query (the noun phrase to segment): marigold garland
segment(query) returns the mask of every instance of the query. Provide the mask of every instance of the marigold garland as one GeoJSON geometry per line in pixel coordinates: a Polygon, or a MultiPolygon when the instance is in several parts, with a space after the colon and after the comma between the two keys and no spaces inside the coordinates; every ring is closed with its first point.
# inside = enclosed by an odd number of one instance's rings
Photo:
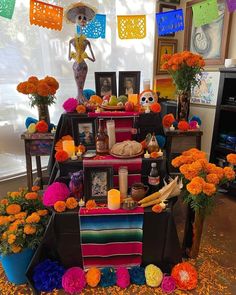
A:
{"type": "Polygon", "coordinates": [[[63,201],[57,201],[54,205],[55,212],[56,211],[60,213],[65,211],[66,209],[66,203],[63,201]]]}

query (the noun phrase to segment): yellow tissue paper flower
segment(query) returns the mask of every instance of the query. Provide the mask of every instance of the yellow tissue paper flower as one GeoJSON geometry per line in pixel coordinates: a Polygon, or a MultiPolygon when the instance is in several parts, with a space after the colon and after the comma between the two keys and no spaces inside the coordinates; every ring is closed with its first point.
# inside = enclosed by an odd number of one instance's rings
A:
{"type": "Polygon", "coordinates": [[[163,278],[163,274],[161,270],[156,266],[152,264],[149,264],[145,269],[145,276],[147,285],[151,287],[158,287],[161,283],[163,278]]]}
{"type": "Polygon", "coordinates": [[[36,124],[34,123],[32,123],[28,126],[27,131],[32,134],[36,132],[36,124]]]}

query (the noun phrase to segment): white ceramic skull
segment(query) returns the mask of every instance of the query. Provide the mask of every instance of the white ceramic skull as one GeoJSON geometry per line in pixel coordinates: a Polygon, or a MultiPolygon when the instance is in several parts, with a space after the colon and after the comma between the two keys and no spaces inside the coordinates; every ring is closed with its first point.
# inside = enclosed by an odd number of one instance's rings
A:
{"type": "Polygon", "coordinates": [[[145,90],[139,95],[139,99],[140,105],[144,106],[148,106],[152,104],[157,101],[157,98],[155,94],[152,90],[145,90]]]}

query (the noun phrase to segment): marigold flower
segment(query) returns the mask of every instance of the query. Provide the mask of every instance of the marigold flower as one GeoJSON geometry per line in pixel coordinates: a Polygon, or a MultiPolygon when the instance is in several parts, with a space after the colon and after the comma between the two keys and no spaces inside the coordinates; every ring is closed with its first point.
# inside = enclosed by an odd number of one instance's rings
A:
{"type": "Polygon", "coordinates": [[[26,218],[26,222],[29,223],[38,223],[40,220],[40,216],[38,215],[39,214],[35,212],[33,213],[26,218]]]}
{"type": "Polygon", "coordinates": [[[228,154],[226,158],[229,163],[235,165],[236,165],[236,154],[230,153],[232,154],[228,154]]]}
{"type": "Polygon", "coordinates": [[[21,209],[21,206],[17,204],[12,204],[7,206],[6,211],[9,215],[14,215],[20,213],[21,209]]]}
{"type": "Polygon", "coordinates": [[[11,192],[10,195],[12,197],[19,197],[20,196],[20,192],[16,192],[18,191],[15,192],[11,192]]]}
{"type": "Polygon", "coordinates": [[[217,175],[219,179],[219,180],[223,179],[224,175],[224,172],[223,168],[219,167],[216,167],[215,170],[215,174],[217,174],[217,175]]]}
{"type": "Polygon", "coordinates": [[[2,239],[5,240],[7,239],[7,232],[4,232],[2,235],[2,239]]]}
{"type": "Polygon", "coordinates": [[[207,196],[211,196],[216,192],[216,188],[214,184],[210,183],[208,183],[206,182],[203,186],[203,194],[204,192],[207,196]]]}
{"type": "Polygon", "coordinates": [[[14,222],[15,223],[13,223],[9,226],[8,231],[11,232],[17,231],[18,227],[18,224],[14,222]]]}
{"type": "Polygon", "coordinates": [[[15,216],[13,215],[11,215],[7,217],[10,222],[16,221],[15,220],[15,216]]]}
{"type": "Polygon", "coordinates": [[[201,177],[199,176],[197,176],[193,178],[191,182],[195,183],[199,183],[203,186],[205,184],[205,180],[201,177]]]}
{"type": "Polygon", "coordinates": [[[25,212],[21,212],[17,214],[15,214],[15,218],[18,219],[25,219],[27,217],[27,213],[25,212]]]}
{"type": "Polygon", "coordinates": [[[208,163],[206,166],[206,169],[207,173],[211,174],[209,173],[215,173],[216,168],[217,166],[216,165],[212,163],[208,163]]]}
{"type": "Polygon", "coordinates": [[[17,91],[24,94],[28,94],[27,90],[27,86],[28,82],[22,82],[18,84],[17,87],[17,91]]]}
{"type": "Polygon", "coordinates": [[[46,210],[38,210],[36,213],[40,216],[44,216],[48,214],[48,210],[44,209],[46,210]]]}
{"type": "Polygon", "coordinates": [[[76,108],[77,113],[86,113],[86,107],[83,105],[78,105],[76,108]]]}
{"type": "Polygon", "coordinates": [[[163,62],[167,61],[171,58],[171,54],[163,54],[161,57],[161,61],[163,62]]]}
{"type": "Polygon", "coordinates": [[[92,209],[96,208],[97,204],[96,204],[95,200],[88,200],[86,203],[86,209],[92,209]]]}
{"type": "Polygon", "coordinates": [[[224,175],[225,176],[227,180],[231,181],[235,179],[235,174],[234,170],[230,167],[226,167],[223,169],[224,175]]]}
{"type": "Polygon", "coordinates": [[[22,249],[22,247],[18,245],[12,245],[11,248],[12,252],[15,253],[19,253],[22,249]]]}
{"type": "Polygon", "coordinates": [[[171,164],[176,168],[181,166],[185,164],[191,164],[193,161],[191,157],[190,156],[186,156],[180,155],[182,156],[178,156],[172,160],[171,164]]]}
{"type": "Polygon", "coordinates": [[[46,76],[44,79],[44,81],[49,87],[54,88],[55,88],[56,91],[59,87],[59,84],[57,80],[53,77],[49,76],[46,76]]]}
{"type": "Polygon", "coordinates": [[[9,236],[8,234],[8,244],[10,244],[10,245],[14,243],[16,239],[16,236],[14,234],[10,234],[9,236]]]}
{"type": "Polygon", "coordinates": [[[201,165],[203,171],[207,170],[206,169],[206,165],[207,167],[208,162],[206,158],[202,158],[195,161],[195,163],[197,163],[201,165]]]}
{"type": "Polygon", "coordinates": [[[28,94],[32,94],[36,93],[37,89],[37,86],[35,84],[31,83],[27,83],[26,91],[28,94]]]}
{"type": "Polygon", "coordinates": [[[74,209],[78,206],[78,202],[77,201],[74,197],[71,197],[67,199],[66,202],[66,207],[69,209],[74,209]]]}
{"type": "Polygon", "coordinates": [[[36,192],[40,190],[40,186],[32,186],[32,189],[31,187],[32,192],[36,192]]]}
{"type": "Polygon", "coordinates": [[[9,204],[8,203],[8,200],[6,199],[2,199],[0,202],[0,204],[5,205],[9,204]]]}
{"type": "Polygon", "coordinates": [[[46,96],[45,97],[49,95],[50,93],[50,86],[48,86],[48,85],[44,80],[40,80],[37,86],[37,91],[38,95],[42,96],[46,96]]]}
{"type": "Polygon", "coordinates": [[[36,85],[37,85],[39,81],[37,77],[36,76],[32,76],[28,78],[28,82],[33,84],[36,85]]]}
{"type": "Polygon", "coordinates": [[[0,226],[5,225],[5,224],[10,222],[10,221],[8,217],[9,216],[0,216],[0,226]]]}
{"type": "Polygon", "coordinates": [[[25,195],[25,199],[30,200],[36,200],[38,198],[38,194],[35,192],[30,192],[25,195]]]}
{"type": "Polygon", "coordinates": [[[28,235],[31,235],[35,233],[36,231],[36,227],[28,224],[27,223],[24,227],[24,233],[28,235]]]}
{"type": "Polygon", "coordinates": [[[196,153],[200,152],[200,150],[196,148],[192,148],[186,151],[182,152],[182,155],[187,156],[191,156],[196,153]]]}
{"type": "Polygon", "coordinates": [[[186,187],[189,193],[193,195],[199,195],[202,191],[203,187],[201,183],[196,181],[190,181],[192,182],[188,183],[186,187]]]}
{"type": "Polygon", "coordinates": [[[217,185],[218,185],[220,181],[218,175],[214,173],[211,173],[207,175],[206,178],[207,182],[210,183],[217,185]]]}
{"type": "Polygon", "coordinates": [[[57,201],[54,205],[55,212],[56,211],[60,213],[65,211],[66,209],[66,203],[63,201],[57,201]]]}

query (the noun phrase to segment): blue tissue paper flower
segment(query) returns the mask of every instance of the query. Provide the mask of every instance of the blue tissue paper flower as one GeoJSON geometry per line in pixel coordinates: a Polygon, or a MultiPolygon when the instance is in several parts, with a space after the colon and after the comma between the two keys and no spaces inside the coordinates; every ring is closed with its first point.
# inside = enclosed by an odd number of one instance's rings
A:
{"type": "Polygon", "coordinates": [[[101,270],[101,275],[100,286],[103,287],[107,287],[114,286],[116,283],[116,274],[114,268],[110,267],[106,267],[101,270]]]}
{"type": "Polygon", "coordinates": [[[164,147],[166,142],[166,138],[165,137],[161,135],[157,135],[156,138],[159,146],[162,150],[164,147]]]}
{"type": "Polygon", "coordinates": [[[62,276],[63,276],[65,272],[65,268],[58,263],[60,262],[49,260],[51,259],[47,259],[37,265],[33,270],[33,279],[35,288],[39,291],[47,292],[51,292],[55,289],[61,289],[62,287],[62,276]]]}
{"type": "Polygon", "coordinates": [[[192,121],[197,121],[199,126],[203,123],[202,122],[200,118],[201,117],[195,116],[194,116],[190,119],[190,123],[192,121]]]}
{"type": "Polygon", "coordinates": [[[133,284],[140,285],[144,285],[146,282],[145,276],[145,272],[144,268],[139,266],[134,266],[136,267],[132,267],[129,269],[130,279],[131,283],[133,284]]]}
{"type": "Polygon", "coordinates": [[[84,91],[83,89],[83,94],[86,99],[89,100],[91,96],[96,94],[95,91],[94,91],[90,89],[85,89],[84,91]]]}
{"type": "Polygon", "coordinates": [[[31,117],[27,117],[25,121],[25,125],[27,129],[31,123],[35,123],[35,125],[38,121],[38,120],[31,117]]]}
{"type": "Polygon", "coordinates": [[[178,126],[178,121],[174,121],[172,125],[173,125],[173,127],[177,128],[178,126]]]}

